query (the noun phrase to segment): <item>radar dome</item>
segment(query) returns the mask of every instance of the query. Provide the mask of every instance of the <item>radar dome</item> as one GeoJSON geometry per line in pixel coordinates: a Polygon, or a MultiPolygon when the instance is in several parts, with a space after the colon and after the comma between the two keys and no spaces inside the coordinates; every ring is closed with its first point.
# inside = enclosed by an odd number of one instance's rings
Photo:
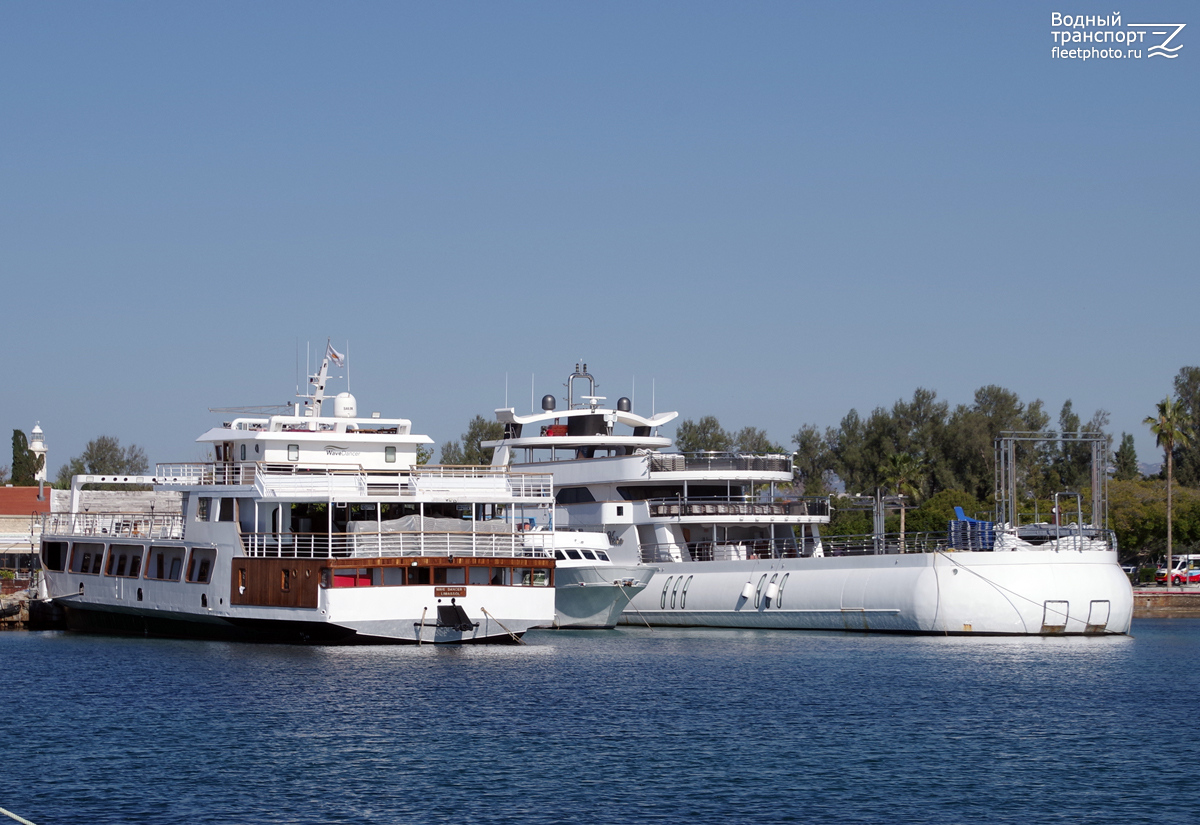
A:
{"type": "Polygon", "coordinates": [[[627,397],[622,397],[618,399],[617,406],[617,410],[621,412],[631,412],[631,400],[627,397]]]}
{"type": "Polygon", "coordinates": [[[554,396],[548,394],[543,397],[542,402],[542,407],[543,411],[553,411],[556,407],[556,401],[554,396]]]}
{"type": "Polygon", "coordinates": [[[346,418],[353,418],[357,416],[356,399],[348,392],[341,392],[334,399],[334,413],[335,417],[346,418]]]}

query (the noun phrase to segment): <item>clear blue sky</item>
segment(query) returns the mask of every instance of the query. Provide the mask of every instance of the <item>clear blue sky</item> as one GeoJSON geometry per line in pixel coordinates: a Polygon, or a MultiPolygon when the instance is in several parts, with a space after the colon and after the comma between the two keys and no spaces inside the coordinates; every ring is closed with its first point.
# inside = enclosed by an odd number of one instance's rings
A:
{"type": "Polygon", "coordinates": [[[1169,1],[1095,6],[1058,3],[664,2],[42,3],[0,3],[0,253],[8,368],[0,430],[45,428],[51,473],[102,433],[144,446],[152,462],[200,459],[194,437],[219,419],[207,407],[283,403],[295,392],[297,347],[350,344],[352,386],[361,410],[406,417],[441,444],[505,402],[528,410],[530,395],[557,394],[576,360],[584,359],[609,399],[635,392],[638,411],[678,409],[684,419],[716,414],[727,429],[758,425],[785,445],[803,423],[833,426],[853,407],[864,413],[928,387],[956,406],[984,384],[1000,384],[1056,413],[1068,397],[1085,420],[1099,407],[1111,411],[1113,433],[1133,432],[1141,461],[1156,461],[1153,440],[1142,423],[1183,365],[1198,365],[1195,313],[1200,303],[1200,5],[1169,1]],[[1105,14],[1119,7],[1123,22],[1186,22],[1177,59],[1054,60],[1051,13],[1105,14]]]}

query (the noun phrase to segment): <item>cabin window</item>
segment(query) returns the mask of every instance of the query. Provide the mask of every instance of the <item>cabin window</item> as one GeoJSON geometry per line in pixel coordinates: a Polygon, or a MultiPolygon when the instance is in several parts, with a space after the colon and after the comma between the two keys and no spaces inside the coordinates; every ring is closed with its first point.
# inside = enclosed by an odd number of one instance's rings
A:
{"type": "Polygon", "coordinates": [[[674,587],[671,592],[671,600],[670,598],[671,609],[675,609],[676,603],[677,593],[683,581],[682,577],[679,577],[676,581],[674,587]]]}
{"type": "Polygon", "coordinates": [[[576,560],[582,560],[582,557],[578,549],[569,548],[565,551],[568,558],[576,560]]]}
{"type": "Polygon", "coordinates": [[[385,462],[390,463],[396,463],[396,450],[395,446],[387,446],[385,449],[385,462]]]}
{"type": "Polygon", "coordinates": [[[668,590],[672,582],[672,577],[668,577],[663,587],[660,599],[660,609],[666,609],[667,596],[668,590]]]}
{"type": "Polygon", "coordinates": [[[756,588],[754,605],[756,609],[760,606],[762,593],[767,579],[767,574],[763,574],[760,579],[756,588]]]}
{"type": "Polygon", "coordinates": [[[461,585],[466,583],[464,567],[439,567],[434,569],[434,574],[433,583],[436,585],[461,585]]]}
{"type": "Polygon", "coordinates": [[[67,543],[59,541],[45,541],[42,545],[41,557],[42,563],[47,569],[54,571],[62,571],[66,564],[67,552],[67,543]]]}
{"type": "Polygon", "coordinates": [[[104,552],[104,545],[100,543],[84,542],[78,542],[73,545],[70,567],[71,572],[87,574],[98,573],[104,552]]]}
{"type": "Polygon", "coordinates": [[[594,552],[588,549],[584,549],[580,552],[582,552],[584,559],[595,560],[596,556],[594,552]]]}
{"type": "Polygon", "coordinates": [[[596,554],[598,560],[607,562],[611,560],[610,559],[606,552],[597,549],[596,554]]]}
{"type": "Polygon", "coordinates": [[[497,586],[509,585],[512,583],[511,568],[502,567],[491,568],[490,584],[497,586]]]}
{"type": "Polygon", "coordinates": [[[782,608],[783,604],[783,597],[784,589],[787,583],[790,573],[785,573],[780,582],[776,602],[776,608],[782,608]]]}
{"type": "Polygon", "coordinates": [[[240,460],[245,462],[246,458],[246,445],[241,443],[240,448],[240,460]]]}
{"type": "Polygon", "coordinates": [[[333,570],[332,581],[332,587],[336,588],[351,587],[368,587],[376,583],[375,570],[370,568],[354,569],[341,568],[333,570]]]}
{"type": "Polygon", "coordinates": [[[117,556],[117,562],[115,576],[138,577],[140,570],[140,566],[144,548],[137,545],[124,545],[114,544],[110,552],[110,567],[111,565],[111,556],[117,556]]]}
{"type": "Polygon", "coordinates": [[[198,521],[208,521],[211,507],[211,497],[199,497],[197,503],[197,515],[196,517],[198,521]]]}
{"type": "Polygon", "coordinates": [[[586,486],[581,486],[577,487],[561,487],[556,494],[556,503],[562,505],[580,503],[590,503],[595,502],[595,499],[586,486]]]}
{"type": "Polygon", "coordinates": [[[291,570],[287,569],[283,569],[281,572],[281,590],[289,593],[291,584],[291,570]]]}
{"type": "Polygon", "coordinates": [[[218,521],[225,522],[230,522],[234,521],[234,498],[220,498],[218,521]]]}
{"type": "Polygon", "coordinates": [[[299,444],[289,444],[287,448],[288,452],[288,461],[299,461],[299,444]]]}
{"type": "Polygon", "coordinates": [[[151,559],[147,562],[146,578],[163,580],[180,581],[183,565],[184,549],[173,547],[154,547],[151,551],[151,559]]]}
{"type": "Polygon", "coordinates": [[[468,567],[468,579],[467,583],[471,585],[487,585],[489,582],[489,568],[477,566],[468,567]]]}
{"type": "Polygon", "coordinates": [[[408,583],[412,585],[427,585],[431,584],[431,570],[427,567],[410,567],[408,571],[408,583]]]}
{"type": "Polygon", "coordinates": [[[204,548],[192,549],[188,564],[186,581],[194,583],[209,583],[213,561],[215,557],[215,550],[204,548]]]}
{"type": "Polygon", "coordinates": [[[387,567],[382,569],[382,584],[386,586],[401,586],[406,583],[405,574],[405,569],[400,567],[387,567]]]}
{"type": "Polygon", "coordinates": [[[619,504],[616,508],[616,515],[619,517],[623,516],[624,506],[619,504]]]}
{"type": "Polygon", "coordinates": [[[513,568],[513,585],[522,586],[544,587],[549,585],[550,581],[548,573],[550,572],[543,568],[513,568]]]}

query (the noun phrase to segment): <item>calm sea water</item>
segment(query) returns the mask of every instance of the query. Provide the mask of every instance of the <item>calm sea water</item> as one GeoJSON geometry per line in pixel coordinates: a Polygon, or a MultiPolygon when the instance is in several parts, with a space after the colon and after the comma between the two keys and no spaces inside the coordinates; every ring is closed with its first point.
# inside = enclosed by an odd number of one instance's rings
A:
{"type": "Polygon", "coordinates": [[[1136,621],[1132,638],[1038,639],[918,638],[759,631],[634,630],[530,633],[525,646],[474,648],[312,648],[93,637],[56,633],[0,633],[7,753],[0,805],[41,825],[124,823],[222,823],[1053,822],[1196,822],[1200,815],[1200,716],[1200,620],[1136,621]]]}

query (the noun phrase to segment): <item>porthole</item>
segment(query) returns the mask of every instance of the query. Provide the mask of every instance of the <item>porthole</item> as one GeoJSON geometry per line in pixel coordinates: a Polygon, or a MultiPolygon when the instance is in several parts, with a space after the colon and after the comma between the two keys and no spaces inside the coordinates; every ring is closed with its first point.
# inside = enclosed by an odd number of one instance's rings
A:
{"type": "Polygon", "coordinates": [[[691,583],[693,576],[689,575],[684,583],[682,591],[680,595],[680,610],[685,609],[686,599],[687,593],[691,583]]]}
{"type": "Polygon", "coordinates": [[[666,609],[667,593],[673,579],[672,577],[668,577],[663,588],[660,601],[660,609],[666,609]]]}
{"type": "Polygon", "coordinates": [[[760,607],[762,594],[767,578],[767,574],[764,573],[761,577],[755,592],[755,601],[754,605],[756,609],[760,607]]]}
{"type": "Polygon", "coordinates": [[[672,589],[671,598],[671,609],[675,609],[676,605],[676,599],[677,593],[683,581],[683,577],[681,576],[676,580],[674,588],[672,589]]]}

